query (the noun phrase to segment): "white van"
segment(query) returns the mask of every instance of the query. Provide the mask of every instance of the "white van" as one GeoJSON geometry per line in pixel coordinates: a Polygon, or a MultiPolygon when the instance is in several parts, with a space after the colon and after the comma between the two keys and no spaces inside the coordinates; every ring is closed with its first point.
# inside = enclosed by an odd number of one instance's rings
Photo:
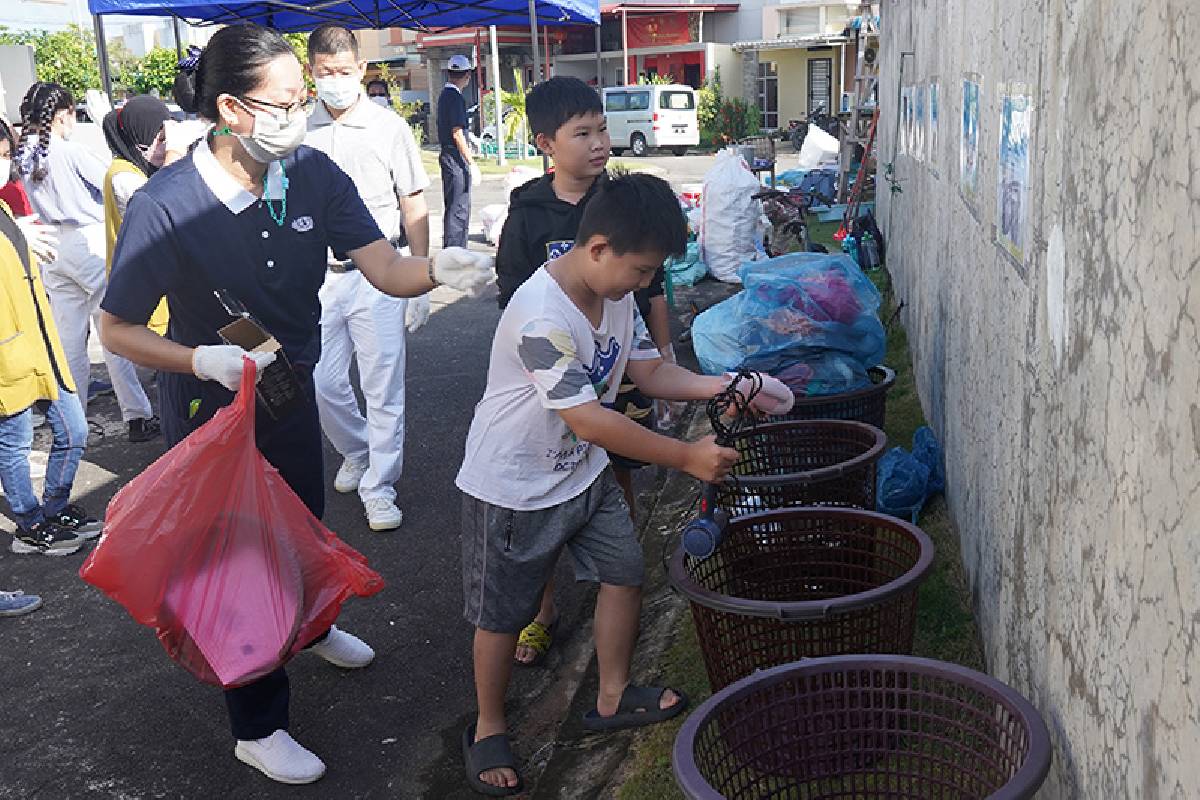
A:
{"type": "Polygon", "coordinates": [[[614,155],[620,155],[629,148],[635,156],[644,156],[652,147],[669,149],[677,156],[685,155],[687,148],[699,145],[699,131],[695,90],[685,85],[638,85],[603,89],[605,111],[614,155]]]}

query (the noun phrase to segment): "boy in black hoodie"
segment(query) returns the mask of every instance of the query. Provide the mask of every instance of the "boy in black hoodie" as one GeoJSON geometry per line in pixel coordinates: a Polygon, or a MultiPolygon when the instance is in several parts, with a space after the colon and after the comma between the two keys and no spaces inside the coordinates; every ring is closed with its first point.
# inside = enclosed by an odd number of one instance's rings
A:
{"type": "MultiPolygon", "coordinates": [[[[605,169],[612,149],[602,103],[595,89],[575,77],[555,77],[536,86],[526,96],[526,112],[537,146],[554,161],[554,171],[515,189],[511,194],[508,215],[501,234],[496,260],[500,308],[505,308],[516,289],[548,261],[567,252],[573,246],[585,206],[602,182],[609,180],[605,169]]],[[[553,578],[546,586],[538,616],[520,633],[516,661],[526,666],[540,663],[552,644],[556,614],[553,578]]],[[[648,288],[634,294],[641,315],[663,359],[674,362],[663,282],[664,276],[661,268],[648,288]]],[[[614,407],[648,428],[653,424],[653,403],[625,376],[614,407]]],[[[631,516],[635,516],[635,497],[632,485],[632,471],[646,464],[610,454],[614,473],[626,497],[631,516]]]]}

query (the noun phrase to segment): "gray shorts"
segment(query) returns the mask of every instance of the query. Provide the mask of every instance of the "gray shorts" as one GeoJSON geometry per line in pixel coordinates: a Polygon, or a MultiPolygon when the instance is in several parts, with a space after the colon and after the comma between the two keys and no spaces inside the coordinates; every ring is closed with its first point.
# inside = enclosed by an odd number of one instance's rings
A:
{"type": "Polygon", "coordinates": [[[463,555],[464,617],[476,627],[497,633],[517,633],[534,619],[539,607],[541,595],[564,546],[569,549],[574,562],[577,580],[624,586],[641,586],[644,574],[644,559],[624,495],[608,467],[584,493],[560,505],[534,511],[517,511],[495,506],[464,494],[462,543],[463,555]]]}

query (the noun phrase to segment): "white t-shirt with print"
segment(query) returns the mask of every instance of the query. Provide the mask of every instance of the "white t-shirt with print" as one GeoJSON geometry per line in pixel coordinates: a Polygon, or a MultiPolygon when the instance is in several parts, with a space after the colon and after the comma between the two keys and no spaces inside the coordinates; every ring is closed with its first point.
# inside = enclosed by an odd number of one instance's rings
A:
{"type": "Polygon", "coordinates": [[[476,410],[467,440],[464,461],[455,483],[463,492],[493,505],[520,511],[544,509],[566,502],[585,491],[609,463],[604,449],[577,438],[557,412],[597,400],[609,404],[615,399],[628,361],[660,358],[630,294],[618,301],[604,300],[602,323],[595,329],[543,266],[516,291],[500,319],[492,347],[486,391],[476,410]]]}

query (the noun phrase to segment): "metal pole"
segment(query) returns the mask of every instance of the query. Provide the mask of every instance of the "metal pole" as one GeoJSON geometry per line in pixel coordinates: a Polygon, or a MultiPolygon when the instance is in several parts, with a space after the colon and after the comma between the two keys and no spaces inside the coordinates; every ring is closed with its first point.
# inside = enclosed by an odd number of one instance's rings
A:
{"type": "Polygon", "coordinates": [[[112,92],[112,86],[108,55],[102,19],[100,15],[93,15],[95,36],[97,44],[98,53],[100,57],[99,64],[102,85],[111,105],[113,99],[112,92]]]}
{"type": "Polygon", "coordinates": [[[181,39],[180,25],[178,17],[172,17],[172,24],[178,60],[182,60],[183,56],[183,47],[181,39]]]}
{"type": "Polygon", "coordinates": [[[496,121],[495,125],[496,131],[495,138],[497,146],[497,163],[502,166],[506,163],[505,146],[505,136],[503,114],[503,104],[501,94],[501,85],[500,66],[498,50],[497,29],[494,25],[489,28],[493,89],[496,121]]]}
{"type": "Polygon", "coordinates": [[[529,0],[528,6],[529,10],[531,38],[534,67],[534,72],[535,82],[540,82],[546,78],[541,73],[540,51],[538,39],[538,25],[536,11],[536,0],[529,0]]]}
{"type": "Polygon", "coordinates": [[[597,78],[597,91],[603,90],[604,85],[602,55],[602,47],[601,26],[598,22],[595,28],[595,47],[597,78]]]}
{"type": "Polygon", "coordinates": [[[544,66],[543,76],[544,80],[549,80],[551,76],[550,53],[550,45],[548,39],[548,27],[543,26],[542,31],[543,36],[544,66]]]}
{"type": "Polygon", "coordinates": [[[623,51],[623,61],[622,72],[624,85],[633,85],[630,79],[629,70],[628,35],[628,14],[626,9],[622,9],[622,29],[623,51]]]}

